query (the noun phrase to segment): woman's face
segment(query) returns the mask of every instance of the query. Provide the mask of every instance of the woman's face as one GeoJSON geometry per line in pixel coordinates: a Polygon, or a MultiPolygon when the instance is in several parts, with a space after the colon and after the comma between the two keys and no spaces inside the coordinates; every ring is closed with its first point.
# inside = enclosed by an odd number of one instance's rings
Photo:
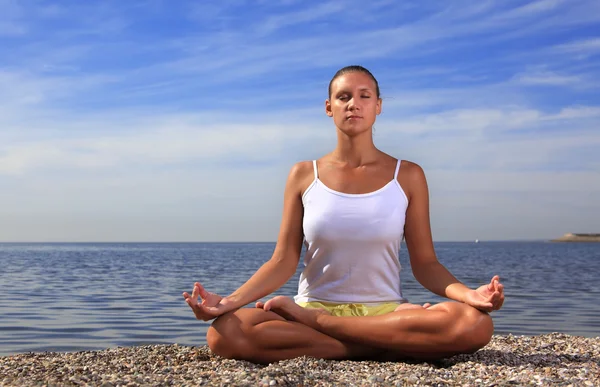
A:
{"type": "Polygon", "coordinates": [[[375,83],[370,76],[361,72],[349,72],[335,79],[332,84],[330,99],[326,101],[326,112],[328,116],[332,117],[337,128],[347,135],[352,136],[371,130],[377,116],[381,111],[381,100],[377,95],[375,83]]]}

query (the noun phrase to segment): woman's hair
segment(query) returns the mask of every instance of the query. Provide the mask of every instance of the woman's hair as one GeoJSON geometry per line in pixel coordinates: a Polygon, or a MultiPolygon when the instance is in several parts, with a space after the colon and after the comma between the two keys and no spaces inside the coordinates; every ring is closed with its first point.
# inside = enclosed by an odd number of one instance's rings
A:
{"type": "Polygon", "coordinates": [[[331,97],[331,93],[332,83],[339,77],[345,74],[355,72],[361,72],[371,77],[375,84],[376,90],[377,98],[380,98],[380,92],[378,82],[371,72],[365,68],[359,65],[350,65],[352,66],[347,66],[337,71],[329,83],[328,92],[329,97],[331,97]]]}

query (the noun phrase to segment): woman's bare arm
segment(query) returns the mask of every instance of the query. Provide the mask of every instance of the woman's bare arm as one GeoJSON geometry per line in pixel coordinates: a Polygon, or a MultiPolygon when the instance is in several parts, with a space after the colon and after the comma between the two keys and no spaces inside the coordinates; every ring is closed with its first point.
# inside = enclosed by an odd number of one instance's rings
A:
{"type": "Polygon", "coordinates": [[[262,265],[250,279],[230,295],[226,297],[228,303],[230,302],[236,307],[242,306],[266,296],[277,290],[289,280],[295,273],[301,253],[303,237],[302,223],[303,215],[303,208],[301,198],[302,190],[306,183],[306,178],[312,171],[312,167],[305,162],[295,164],[291,169],[287,179],[285,188],[282,219],[276,246],[271,259],[262,265]]]}
{"type": "Polygon", "coordinates": [[[463,302],[465,293],[470,290],[457,279],[438,261],[433,244],[430,224],[429,197],[428,186],[424,172],[419,165],[412,163],[407,163],[406,168],[403,168],[403,183],[408,188],[409,204],[407,211],[405,229],[405,237],[414,276],[424,287],[438,295],[463,302]]]}
{"type": "Polygon", "coordinates": [[[301,194],[303,187],[308,185],[307,181],[312,176],[310,163],[302,162],[293,166],[288,176],[284,194],[284,202],[281,226],[275,250],[270,260],[265,263],[241,286],[229,296],[223,297],[208,291],[198,282],[194,283],[194,288],[191,295],[186,292],[182,293],[184,298],[193,311],[197,319],[207,321],[212,319],[264,297],[280,288],[295,273],[301,252],[303,237],[302,225],[303,213],[301,194]]]}

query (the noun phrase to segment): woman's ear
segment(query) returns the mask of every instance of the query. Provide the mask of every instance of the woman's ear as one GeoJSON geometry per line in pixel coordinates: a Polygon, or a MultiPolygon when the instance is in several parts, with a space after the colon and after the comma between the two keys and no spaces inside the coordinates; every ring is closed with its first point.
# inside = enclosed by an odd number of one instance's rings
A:
{"type": "Polygon", "coordinates": [[[332,114],[331,103],[329,99],[328,98],[325,102],[325,110],[326,114],[330,117],[332,117],[332,114]]]}

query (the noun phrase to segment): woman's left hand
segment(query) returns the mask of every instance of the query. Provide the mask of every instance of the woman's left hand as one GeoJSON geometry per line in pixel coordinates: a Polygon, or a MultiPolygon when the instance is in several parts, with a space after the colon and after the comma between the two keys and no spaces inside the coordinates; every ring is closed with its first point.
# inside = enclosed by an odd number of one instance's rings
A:
{"type": "Polygon", "coordinates": [[[494,310],[498,310],[502,307],[504,300],[504,286],[499,281],[499,276],[495,275],[492,279],[489,284],[484,285],[474,290],[470,290],[465,294],[464,299],[465,303],[485,312],[491,312],[494,310]]]}

